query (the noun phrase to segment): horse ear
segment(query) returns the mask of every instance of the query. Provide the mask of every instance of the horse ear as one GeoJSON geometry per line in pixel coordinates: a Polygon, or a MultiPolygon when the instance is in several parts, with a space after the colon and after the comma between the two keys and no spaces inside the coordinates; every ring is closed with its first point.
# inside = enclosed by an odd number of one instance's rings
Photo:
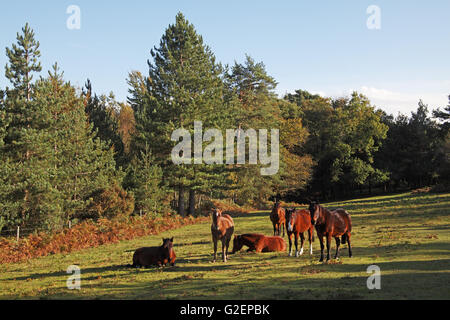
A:
{"type": "Polygon", "coordinates": [[[174,239],[174,238],[173,236],[170,240],[172,243],[174,239]]]}

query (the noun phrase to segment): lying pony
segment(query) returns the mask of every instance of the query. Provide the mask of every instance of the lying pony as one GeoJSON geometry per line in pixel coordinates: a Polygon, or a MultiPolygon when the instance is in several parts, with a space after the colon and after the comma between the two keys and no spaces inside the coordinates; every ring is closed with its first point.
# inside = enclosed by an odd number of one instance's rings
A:
{"type": "Polygon", "coordinates": [[[257,253],[266,252],[282,252],[286,251],[286,244],[283,238],[277,236],[275,237],[267,237],[263,235],[257,234],[245,234],[243,235],[235,236],[234,238],[232,255],[233,254],[241,250],[244,245],[249,247],[248,252],[256,251],[257,253]]]}
{"type": "Polygon", "coordinates": [[[141,248],[136,250],[133,256],[133,263],[132,267],[142,267],[157,266],[161,267],[163,265],[171,264],[171,267],[175,265],[176,256],[173,247],[173,238],[171,239],[163,239],[163,244],[159,247],[149,247],[141,248]]]}

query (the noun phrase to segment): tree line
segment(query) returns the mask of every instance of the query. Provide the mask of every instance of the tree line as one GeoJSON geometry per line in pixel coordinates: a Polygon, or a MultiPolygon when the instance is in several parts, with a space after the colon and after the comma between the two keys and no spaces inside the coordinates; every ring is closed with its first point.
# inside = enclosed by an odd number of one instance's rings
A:
{"type": "Polygon", "coordinates": [[[400,115],[395,118],[372,106],[368,98],[356,92],[349,97],[334,99],[299,90],[280,98],[275,92],[278,82],[266,72],[264,64],[246,56],[241,64],[221,65],[190,22],[179,12],[174,23],[168,26],[158,45],[151,49],[147,74],[135,70],[128,75],[129,94],[126,102],[118,102],[113,94],[97,96],[89,79],[83,88],[76,88],[68,81],[56,63],[45,77],[41,75],[39,43],[28,23],[17,36],[17,42],[5,50],[9,61],[5,68],[5,76],[12,86],[0,89],[0,230],[18,226],[39,230],[57,230],[65,227],[70,221],[116,217],[141,212],[157,216],[172,210],[182,215],[193,215],[209,199],[225,199],[241,206],[264,207],[274,198],[301,201],[301,197],[310,196],[331,199],[379,189],[386,192],[432,185],[449,186],[449,126],[450,106],[430,112],[422,100],[412,116],[400,115]],[[260,173],[261,165],[175,165],[171,159],[171,152],[176,143],[170,139],[174,130],[183,128],[193,133],[195,121],[202,121],[204,128],[227,129],[280,129],[280,169],[277,175],[263,177],[260,173]]]}

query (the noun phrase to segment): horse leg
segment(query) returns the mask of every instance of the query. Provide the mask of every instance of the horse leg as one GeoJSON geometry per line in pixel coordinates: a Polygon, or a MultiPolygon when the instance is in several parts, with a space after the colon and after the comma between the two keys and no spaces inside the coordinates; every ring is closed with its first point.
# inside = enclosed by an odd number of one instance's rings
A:
{"type": "Polygon", "coordinates": [[[213,263],[215,263],[217,258],[217,239],[215,238],[213,238],[214,246],[214,256],[213,263]]]}
{"type": "Polygon", "coordinates": [[[331,242],[332,238],[331,234],[328,234],[327,237],[327,262],[331,260],[330,252],[331,246],[331,242]]]}
{"type": "Polygon", "coordinates": [[[229,245],[231,240],[231,236],[227,238],[226,243],[226,254],[227,260],[229,256],[228,255],[229,245]]]}
{"type": "Polygon", "coordinates": [[[290,234],[288,234],[289,242],[289,257],[293,256],[292,255],[292,233],[290,234]]]}
{"type": "Polygon", "coordinates": [[[273,223],[274,232],[274,236],[276,236],[277,228],[275,223],[273,223]]]}
{"type": "Polygon", "coordinates": [[[223,262],[225,263],[227,262],[227,258],[225,250],[226,250],[226,241],[223,237],[222,242],[222,254],[223,262]]]}
{"type": "Polygon", "coordinates": [[[321,250],[321,256],[319,262],[323,262],[324,258],[324,242],[323,235],[319,235],[320,244],[321,250]]]}
{"type": "Polygon", "coordinates": [[[334,259],[338,259],[339,257],[339,252],[340,244],[341,242],[339,237],[335,237],[336,245],[336,254],[334,258],[334,259]]]}
{"type": "Polygon", "coordinates": [[[283,239],[285,236],[285,225],[283,222],[282,226],[283,230],[283,239]]]}
{"type": "Polygon", "coordinates": [[[349,254],[350,259],[352,256],[351,240],[351,234],[349,233],[347,233],[347,239],[349,254]]]}
{"type": "Polygon", "coordinates": [[[299,234],[297,233],[295,233],[295,242],[296,256],[298,259],[299,255],[298,246],[298,242],[299,234]]]}
{"type": "Polygon", "coordinates": [[[313,232],[310,231],[312,230],[308,230],[309,241],[310,245],[310,255],[313,255],[313,244],[312,246],[313,238],[313,232]]]}
{"type": "Polygon", "coordinates": [[[304,240],[305,242],[304,234],[302,233],[300,234],[301,244],[301,249],[299,254],[300,256],[303,255],[304,251],[304,240]]]}

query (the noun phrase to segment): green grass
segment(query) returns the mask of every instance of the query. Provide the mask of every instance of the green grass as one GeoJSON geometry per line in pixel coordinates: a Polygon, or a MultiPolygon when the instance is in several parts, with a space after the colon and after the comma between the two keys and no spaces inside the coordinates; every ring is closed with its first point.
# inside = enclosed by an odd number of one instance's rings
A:
{"type": "MultiPolygon", "coordinates": [[[[25,263],[0,265],[0,299],[215,299],[403,299],[450,299],[450,194],[407,194],[402,194],[326,204],[330,208],[343,207],[351,213],[353,221],[353,258],[348,258],[346,245],[342,246],[341,259],[327,264],[319,263],[319,241],[314,242],[314,255],[305,254],[299,258],[289,258],[286,253],[256,254],[242,252],[232,256],[228,263],[212,263],[212,246],[209,224],[194,225],[171,232],[86,250],[66,255],[57,255],[31,260],[25,263]],[[175,268],[132,269],[124,266],[131,262],[134,249],[143,246],[160,245],[162,237],[174,236],[178,264],[175,268]],[[79,265],[82,273],[81,291],[71,291],[66,288],[66,281],[69,276],[66,272],[69,265],[79,265]],[[367,267],[374,264],[381,268],[381,290],[367,290],[367,267]]],[[[271,235],[272,228],[267,211],[235,217],[236,233],[256,232],[271,235]]]]}

